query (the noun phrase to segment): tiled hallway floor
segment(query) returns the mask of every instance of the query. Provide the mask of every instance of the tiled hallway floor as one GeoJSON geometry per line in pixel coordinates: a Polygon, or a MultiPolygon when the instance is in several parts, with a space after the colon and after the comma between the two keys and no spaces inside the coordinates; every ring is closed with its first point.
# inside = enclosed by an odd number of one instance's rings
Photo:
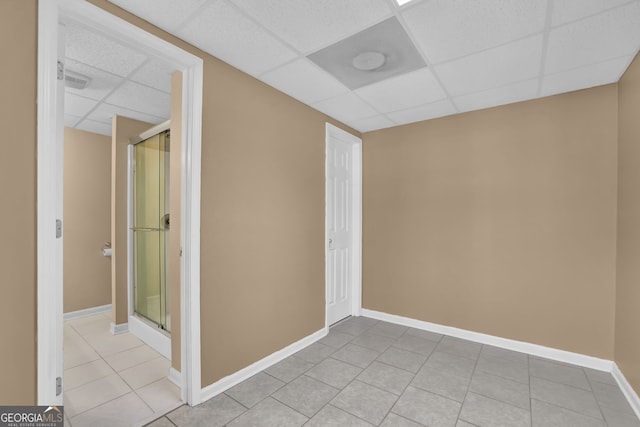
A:
{"type": "Polygon", "coordinates": [[[508,427],[531,426],[583,427],[598,426],[640,426],[631,408],[610,374],[556,362],[467,341],[360,317],[349,319],[333,327],[327,337],[197,407],[183,406],[150,424],[154,427],[193,426],[372,426],[422,426],[435,427],[504,426],[508,427]]]}
{"type": "Polygon", "coordinates": [[[103,313],[66,321],[64,328],[64,394],[65,426],[80,427],[84,426],[99,427],[134,426],[167,412],[180,404],[180,389],[167,379],[170,362],[130,333],[112,335],[110,331],[110,313],[103,313]]]}

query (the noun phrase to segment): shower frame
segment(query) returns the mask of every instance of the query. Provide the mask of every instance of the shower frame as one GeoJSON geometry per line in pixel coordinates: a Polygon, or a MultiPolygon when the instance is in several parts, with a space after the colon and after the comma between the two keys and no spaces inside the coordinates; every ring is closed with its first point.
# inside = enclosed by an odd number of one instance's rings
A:
{"type": "MultiPolygon", "coordinates": [[[[171,360],[171,338],[170,334],[160,328],[154,326],[152,321],[145,318],[141,315],[136,315],[135,304],[135,264],[134,229],[134,146],[143,141],[165,131],[169,130],[170,126],[169,120],[152,127],[136,137],[131,138],[128,148],[127,181],[127,248],[128,256],[127,265],[128,287],[128,329],[132,333],[168,359],[171,360]]],[[[169,290],[165,289],[165,295],[169,290]]]]}

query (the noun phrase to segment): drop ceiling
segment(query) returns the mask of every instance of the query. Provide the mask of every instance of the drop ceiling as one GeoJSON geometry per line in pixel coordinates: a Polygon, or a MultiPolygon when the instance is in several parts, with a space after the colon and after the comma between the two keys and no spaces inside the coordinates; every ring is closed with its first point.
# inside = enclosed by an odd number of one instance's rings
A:
{"type": "MultiPolygon", "coordinates": [[[[363,132],[612,83],[618,80],[640,48],[640,0],[413,0],[401,6],[392,0],[109,0],[117,5],[312,107],[363,132]],[[424,60],[425,67],[352,90],[307,57],[390,18],[396,18],[424,60]]],[[[117,69],[104,69],[115,65],[103,63],[96,67],[108,74],[105,78],[125,79],[120,89],[111,94],[82,121],[103,120],[111,107],[117,105],[160,118],[162,111],[154,110],[144,111],[139,98],[148,96],[147,89],[153,89],[168,97],[168,91],[157,86],[144,71],[153,68],[140,52],[130,52],[129,60],[117,62],[117,69]]]]}
{"type": "Polygon", "coordinates": [[[113,40],[107,35],[100,34],[76,22],[65,22],[65,70],[88,78],[89,82],[84,89],[65,88],[65,126],[105,135],[111,135],[112,116],[119,115],[155,124],[166,121],[170,114],[170,83],[171,75],[175,70],[170,66],[132,47],[123,45],[113,40]]]}

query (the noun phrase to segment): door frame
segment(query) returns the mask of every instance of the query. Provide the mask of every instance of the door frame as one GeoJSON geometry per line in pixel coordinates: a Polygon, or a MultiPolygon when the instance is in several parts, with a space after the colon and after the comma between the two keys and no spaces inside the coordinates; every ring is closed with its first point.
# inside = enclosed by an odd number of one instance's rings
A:
{"type": "Polygon", "coordinates": [[[329,328],[328,319],[328,298],[329,292],[328,253],[329,249],[328,240],[328,217],[327,206],[329,165],[327,160],[329,144],[332,137],[336,137],[351,144],[352,174],[351,178],[352,186],[352,239],[350,243],[352,251],[350,271],[351,299],[351,316],[360,316],[362,311],[362,139],[347,132],[327,122],[325,128],[325,328],[329,328]]]}
{"type": "Polygon", "coordinates": [[[201,154],[203,66],[202,59],[110,13],[83,0],[39,0],[38,13],[37,190],[37,403],[41,405],[62,404],[62,395],[55,396],[56,377],[61,376],[63,313],[62,248],[61,239],[56,239],[54,229],[56,219],[64,219],[61,211],[63,192],[60,184],[63,173],[63,144],[56,136],[56,126],[62,112],[57,106],[56,88],[58,35],[58,22],[61,17],[80,22],[104,33],[126,45],[142,45],[147,52],[172,64],[183,72],[182,116],[184,124],[182,134],[182,205],[181,244],[183,249],[181,279],[181,348],[182,400],[194,406],[201,402],[200,301],[200,234],[201,154]]]}

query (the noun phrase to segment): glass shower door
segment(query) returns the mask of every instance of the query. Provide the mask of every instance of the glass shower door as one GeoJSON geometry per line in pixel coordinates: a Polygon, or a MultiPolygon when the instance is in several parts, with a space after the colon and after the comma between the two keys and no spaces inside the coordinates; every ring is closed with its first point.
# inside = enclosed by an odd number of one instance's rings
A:
{"type": "Polygon", "coordinates": [[[137,314],[156,324],[161,329],[170,330],[167,284],[167,258],[169,218],[169,149],[168,132],[163,132],[134,145],[133,152],[133,259],[134,285],[134,309],[137,314]]]}

